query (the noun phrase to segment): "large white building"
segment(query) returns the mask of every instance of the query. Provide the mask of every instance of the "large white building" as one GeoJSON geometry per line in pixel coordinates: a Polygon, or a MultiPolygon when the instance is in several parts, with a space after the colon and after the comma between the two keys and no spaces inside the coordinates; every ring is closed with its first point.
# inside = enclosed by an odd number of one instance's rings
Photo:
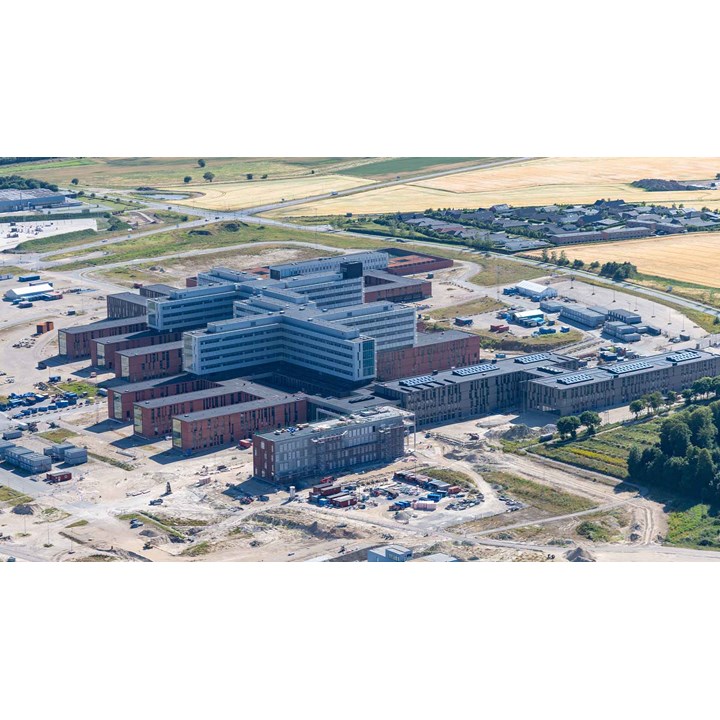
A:
{"type": "Polygon", "coordinates": [[[386,302],[368,303],[334,309],[320,308],[313,302],[296,305],[265,296],[255,296],[235,303],[235,319],[211,323],[204,329],[185,333],[183,337],[183,369],[199,376],[231,370],[241,371],[256,366],[284,362],[352,383],[367,382],[376,376],[376,350],[414,346],[416,339],[416,312],[413,307],[386,302]]]}
{"type": "Polygon", "coordinates": [[[522,281],[516,284],[515,288],[519,294],[527,297],[536,298],[540,300],[555,297],[559,294],[556,289],[552,287],[529,281],[522,281]]]}

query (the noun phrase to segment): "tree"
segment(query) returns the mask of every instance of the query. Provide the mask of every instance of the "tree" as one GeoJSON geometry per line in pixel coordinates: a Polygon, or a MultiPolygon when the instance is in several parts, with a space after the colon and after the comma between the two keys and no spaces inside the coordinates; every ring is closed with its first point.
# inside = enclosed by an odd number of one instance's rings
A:
{"type": "Polygon", "coordinates": [[[645,398],[647,404],[650,409],[655,413],[660,408],[663,403],[663,398],[661,393],[657,391],[649,393],[645,398]]]}
{"type": "Polygon", "coordinates": [[[720,397],[720,376],[713,378],[712,383],[712,390],[715,396],[716,397],[720,397]]]}
{"type": "Polygon", "coordinates": [[[645,407],[645,403],[642,399],[638,399],[631,402],[629,406],[629,410],[635,417],[636,420],[645,407]]]}
{"type": "Polygon", "coordinates": [[[184,183],[186,183],[186,184],[191,182],[192,178],[191,176],[185,176],[184,179],[184,183]]]}
{"type": "Polygon", "coordinates": [[[601,419],[599,413],[592,411],[584,411],[579,417],[581,424],[587,427],[587,434],[591,435],[595,433],[597,428],[601,425],[601,419]]]}
{"type": "Polygon", "coordinates": [[[670,389],[666,394],[665,399],[665,403],[668,409],[677,401],[678,393],[670,389]]]}
{"type": "Polygon", "coordinates": [[[203,177],[206,181],[210,182],[214,181],[215,174],[209,171],[204,173],[203,177]]]}
{"type": "Polygon", "coordinates": [[[628,471],[629,478],[639,479],[641,475],[642,471],[641,450],[636,446],[632,446],[630,449],[627,461],[628,471]]]}
{"type": "Polygon", "coordinates": [[[562,439],[568,436],[575,440],[577,436],[577,430],[582,424],[580,420],[577,416],[565,416],[559,418],[557,422],[557,429],[562,439]]]}
{"type": "Polygon", "coordinates": [[[698,407],[691,412],[688,419],[688,426],[692,435],[692,444],[701,448],[711,448],[714,444],[716,432],[712,410],[707,407],[698,407]]]}
{"type": "Polygon", "coordinates": [[[707,396],[713,389],[713,379],[708,377],[704,377],[697,380],[692,384],[691,389],[695,395],[703,396],[707,396]]]}
{"type": "Polygon", "coordinates": [[[78,178],[73,178],[70,183],[76,186],[80,183],[79,182],[78,178]]]}
{"type": "Polygon", "coordinates": [[[200,168],[204,168],[206,165],[206,161],[203,159],[199,159],[197,162],[197,163],[200,168]]]}
{"type": "Polygon", "coordinates": [[[691,444],[691,431],[687,424],[679,418],[672,418],[663,422],[660,431],[660,448],[665,455],[671,457],[685,457],[691,444]]]}
{"type": "Polygon", "coordinates": [[[247,173],[246,175],[246,179],[249,180],[253,180],[254,175],[252,174],[254,173],[247,173]]]}
{"type": "Polygon", "coordinates": [[[691,405],[694,397],[694,394],[692,390],[687,388],[682,390],[681,394],[685,402],[686,407],[687,406],[691,405]]]}

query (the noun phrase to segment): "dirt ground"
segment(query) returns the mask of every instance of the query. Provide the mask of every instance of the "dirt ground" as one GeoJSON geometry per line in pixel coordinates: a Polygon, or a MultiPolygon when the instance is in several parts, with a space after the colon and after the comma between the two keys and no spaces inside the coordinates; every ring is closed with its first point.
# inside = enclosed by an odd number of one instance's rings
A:
{"type": "Polygon", "coordinates": [[[0,251],[14,248],[21,242],[32,239],[50,237],[56,235],[90,229],[97,230],[97,220],[90,218],[81,219],[49,220],[39,216],[37,221],[28,223],[19,223],[12,226],[8,223],[0,222],[0,251]],[[18,237],[10,237],[16,233],[18,237]]]}

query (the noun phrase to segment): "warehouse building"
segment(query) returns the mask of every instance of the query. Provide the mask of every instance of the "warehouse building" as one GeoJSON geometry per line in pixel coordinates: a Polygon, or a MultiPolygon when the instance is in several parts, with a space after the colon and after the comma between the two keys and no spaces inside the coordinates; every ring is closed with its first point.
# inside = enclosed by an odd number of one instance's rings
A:
{"type": "Polygon", "coordinates": [[[106,299],[106,313],[108,319],[121,319],[146,315],[148,298],[137,293],[125,292],[108,295],[106,299]]]}
{"type": "Polygon", "coordinates": [[[172,437],[173,447],[187,454],[198,451],[230,445],[251,437],[256,433],[304,423],[307,418],[307,398],[301,394],[290,395],[282,394],[275,394],[270,396],[227,406],[181,414],[172,418],[172,437]]]}
{"type": "Polygon", "coordinates": [[[448,330],[442,332],[418,333],[413,347],[377,351],[376,378],[381,381],[386,381],[405,377],[421,375],[457,367],[468,366],[478,362],[480,357],[480,336],[455,330],[448,330]]]}
{"type": "Polygon", "coordinates": [[[47,208],[65,204],[67,198],[63,193],[45,188],[35,188],[33,189],[0,189],[0,213],[13,212],[19,212],[43,208],[47,208]]]}
{"type": "Polygon", "coordinates": [[[253,439],[253,465],[254,475],[273,482],[289,484],[305,479],[322,476],[364,464],[393,461],[404,454],[404,441],[407,427],[412,424],[412,414],[390,406],[367,409],[345,418],[329,420],[300,427],[292,427],[270,433],[256,434],[253,439]]]}
{"type": "Polygon", "coordinates": [[[116,376],[131,383],[176,375],[182,371],[182,352],[183,344],[182,340],[171,342],[163,343],[147,347],[145,346],[116,351],[116,376]]]}
{"type": "Polygon", "coordinates": [[[9,289],[5,292],[4,296],[8,301],[19,300],[24,300],[31,301],[40,298],[49,293],[53,293],[54,289],[52,285],[48,283],[42,283],[29,286],[21,286],[9,289]]]}
{"type": "Polygon", "coordinates": [[[558,296],[558,291],[552,287],[529,281],[521,281],[514,286],[514,288],[520,295],[531,298],[535,300],[544,300],[558,296]]]}
{"type": "Polygon", "coordinates": [[[121,334],[146,331],[148,328],[146,316],[139,316],[134,318],[108,320],[58,330],[58,338],[59,354],[65,356],[70,360],[89,358],[91,354],[91,340],[121,334]]]}
{"type": "Polygon", "coordinates": [[[550,353],[537,353],[434,373],[423,376],[375,384],[374,390],[375,395],[389,399],[402,408],[414,413],[418,428],[465,420],[485,414],[523,406],[525,388],[529,380],[547,375],[577,368],[577,359],[550,353]]]}
{"type": "Polygon", "coordinates": [[[647,393],[672,390],[678,391],[691,386],[696,379],[720,375],[720,356],[701,351],[692,350],[652,356],[591,369],[530,380],[527,384],[525,404],[526,409],[565,415],[627,404],[647,393]]]}

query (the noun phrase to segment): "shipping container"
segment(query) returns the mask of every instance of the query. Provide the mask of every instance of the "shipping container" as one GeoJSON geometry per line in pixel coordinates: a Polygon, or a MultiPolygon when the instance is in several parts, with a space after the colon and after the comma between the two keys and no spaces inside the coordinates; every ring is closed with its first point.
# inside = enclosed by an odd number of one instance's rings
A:
{"type": "Polygon", "coordinates": [[[22,437],[22,430],[9,430],[4,432],[2,436],[3,440],[9,440],[16,439],[22,437]]]}
{"type": "Polygon", "coordinates": [[[35,281],[40,279],[40,275],[38,274],[30,274],[26,275],[22,275],[17,279],[21,282],[28,282],[35,281]]]}
{"type": "Polygon", "coordinates": [[[68,481],[72,479],[72,473],[67,471],[60,471],[56,471],[48,472],[46,476],[46,481],[50,483],[56,483],[61,482],[68,481]]]}
{"type": "Polygon", "coordinates": [[[413,503],[412,508],[418,510],[429,511],[433,511],[437,508],[436,503],[429,501],[424,501],[418,500],[413,503]]]}

